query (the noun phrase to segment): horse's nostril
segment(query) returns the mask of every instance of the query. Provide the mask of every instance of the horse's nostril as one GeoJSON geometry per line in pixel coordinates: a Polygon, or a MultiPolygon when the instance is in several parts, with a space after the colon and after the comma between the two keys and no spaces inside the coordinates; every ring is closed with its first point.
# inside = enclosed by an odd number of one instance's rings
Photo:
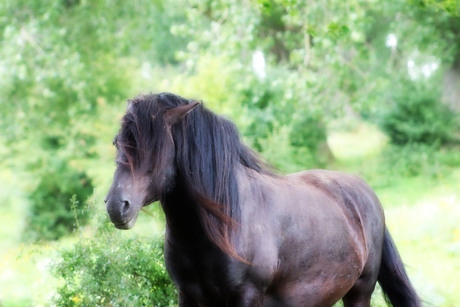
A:
{"type": "Polygon", "coordinates": [[[121,213],[122,211],[122,214],[125,214],[128,210],[129,212],[130,206],[130,202],[128,201],[123,201],[121,213]]]}

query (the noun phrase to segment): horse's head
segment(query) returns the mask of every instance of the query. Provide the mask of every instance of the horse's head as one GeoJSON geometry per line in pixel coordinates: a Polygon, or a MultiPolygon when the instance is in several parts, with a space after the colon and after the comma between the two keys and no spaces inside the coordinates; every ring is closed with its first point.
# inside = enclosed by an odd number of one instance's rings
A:
{"type": "Polygon", "coordinates": [[[128,102],[127,112],[122,120],[122,126],[114,141],[117,151],[117,165],[112,185],[105,200],[108,213],[113,224],[120,229],[128,229],[134,227],[138,214],[142,207],[158,200],[174,187],[176,170],[175,163],[175,146],[171,131],[172,126],[181,121],[187,113],[197,106],[199,102],[190,102],[178,96],[160,95],[141,97],[128,102]],[[173,99],[177,103],[172,103],[173,99]]]}

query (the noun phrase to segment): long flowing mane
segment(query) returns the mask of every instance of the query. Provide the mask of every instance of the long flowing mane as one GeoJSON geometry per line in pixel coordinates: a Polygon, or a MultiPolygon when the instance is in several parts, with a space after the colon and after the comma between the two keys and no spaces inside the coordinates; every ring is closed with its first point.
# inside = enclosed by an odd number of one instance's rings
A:
{"type": "Polygon", "coordinates": [[[139,96],[130,102],[120,130],[115,139],[118,163],[113,182],[106,199],[106,208],[112,222],[118,229],[128,229],[133,226],[143,205],[159,199],[167,219],[168,238],[165,242],[166,266],[178,288],[180,302],[200,306],[220,306],[246,303],[251,306],[268,304],[287,305],[331,306],[341,297],[346,306],[369,305],[371,294],[377,281],[394,306],[422,306],[406,272],[402,261],[386,227],[383,209],[375,193],[363,180],[353,175],[323,170],[313,170],[292,174],[287,178],[276,175],[242,142],[234,124],[206,109],[202,104],[168,93],[139,96]],[[237,248],[244,239],[244,252],[237,248]],[[253,211],[269,208],[261,215],[253,211]],[[334,283],[329,282],[328,276],[334,277],[334,283]],[[283,241],[282,245],[272,243],[283,241]]]}
{"type": "MultiPolygon", "coordinates": [[[[181,121],[173,126],[171,130],[176,148],[175,163],[178,171],[177,175],[183,182],[188,192],[194,199],[196,203],[198,216],[208,238],[213,242],[223,251],[233,256],[237,256],[235,252],[231,241],[230,230],[240,222],[240,204],[238,196],[238,186],[236,170],[241,165],[255,172],[269,175],[273,175],[269,167],[257,157],[254,152],[242,143],[237,129],[233,123],[215,114],[200,104],[181,121]]],[[[165,110],[188,104],[192,101],[170,93],[163,93],[140,96],[134,100],[131,114],[124,117],[123,122],[129,121],[131,126],[128,130],[134,140],[138,149],[133,152],[131,147],[125,146],[125,151],[131,161],[142,158],[142,152],[147,152],[149,147],[157,152],[155,156],[157,166],[162,164],[164,160],[161,155],[161,140],[165,138],[152,137],[151,133],[166,133],[165,122],[163,116],[165,110]]]]}

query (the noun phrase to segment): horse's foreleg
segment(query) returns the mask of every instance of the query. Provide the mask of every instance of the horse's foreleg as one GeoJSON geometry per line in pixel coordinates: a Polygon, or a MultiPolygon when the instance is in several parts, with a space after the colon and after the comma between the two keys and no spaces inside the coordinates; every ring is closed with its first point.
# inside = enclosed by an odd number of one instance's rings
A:
{"type": "Polygon", "coordinates": [[[261,290],[250,284],[248,284],[241,287],[237,293],[233,297],[230,306],[253,307],[262,307],[263,305],[264,294],[261,290]]]}
{"type": "Polygon", "coordinates": [[[180,307],[199,307],[199,304],[198,304],[194,301],[186,296],[185,295],[184,293],[180,292],[179,293],[178,302],[180,307]]]}

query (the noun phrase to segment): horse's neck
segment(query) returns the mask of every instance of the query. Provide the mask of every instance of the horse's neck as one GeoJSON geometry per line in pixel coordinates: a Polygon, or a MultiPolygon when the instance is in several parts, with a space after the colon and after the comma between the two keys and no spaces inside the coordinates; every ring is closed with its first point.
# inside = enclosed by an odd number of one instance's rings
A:
{"type": "MultiPolygon", "coordinates": [[[[167,194],[161,202],[166,218],[168,231],[176,236],[182,237],[185,239],[189,239],[193,236],[196,240],[198,236],[202,236],[207,239],[205,232],[203,228],[203,224],[200,220],[198,206],[200,206],[192,197],[187,190],[186,185],[179,177],[173,190],[167,194]]],[[[246,171],[244,167],[240,166],[237,170],[237,179],[239,187],[243,186],[245,191],[248,187],[248,180],[246,171]]],[[[242,189],[240,187],[239,196],[240,198],[242,189]]]]}
{"type": "MultiPolygon", "coordinates": [[[[192,238],[197,240],[201,235],[206,241],[207,238],[201,222],[199,218],[198,208],[199,204],[191,197],[186,188],[184,182],[179,179],[175,187],[162,201],[162,205],[166,218],[167,226],[170,233],[187,240],[192,238]]],[[[240,165],[236,170],[236,176],[238,187],[238,196],[240,205],[246,206],[246,208],[239,208],[240,212],[247,211],[249,215],[258,210],[259,200],[261,195],[266,189],[264,182],[267,180],[265,175],[261,175],[240,165]]]]}
{"type": "Polygon", "coordinates": [[[165,214],[168,231],[172,233],[176,237],[186,239],[195,238],[200,236],[204,236],[204,231],[200,223],[196,208],[196,203],[189,194],[184,186],[181,182],[178,182],[174,190],[167,194],[162,201],[162,206],[165,214]]]}

